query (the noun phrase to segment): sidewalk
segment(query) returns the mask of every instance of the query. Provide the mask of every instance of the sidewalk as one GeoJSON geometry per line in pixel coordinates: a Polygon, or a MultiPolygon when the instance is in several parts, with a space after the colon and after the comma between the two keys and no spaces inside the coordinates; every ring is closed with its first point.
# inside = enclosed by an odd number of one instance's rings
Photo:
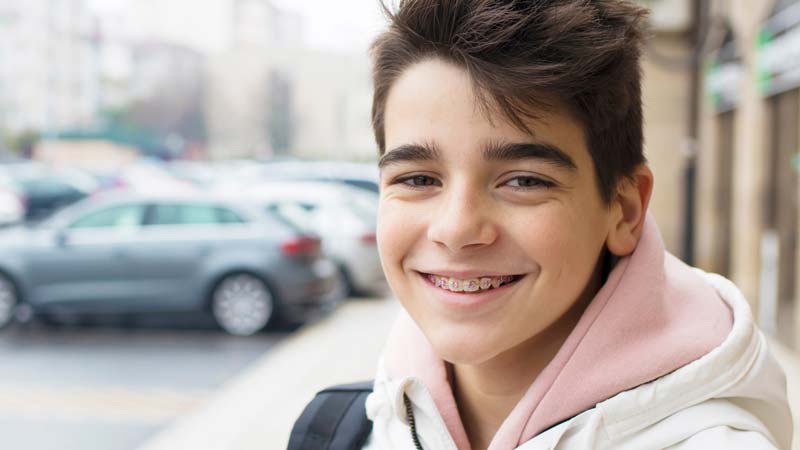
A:
{"type": "MultiPolygon", "coordinates": [[[[292,424],[315,392],[329,385],[373,378],[379,353],[399,306],[395,300],[364,300],[348,302],[326,319],[300,330],[288,338],[254,364],[244,373],[226,384],[201,407],[173,424],[145,444],[140,450],[279,450],[286,448],[292,424]]],[[[773,353],[787,373],[789,396],[795,419],[795,430],[800,430],[800,360],[786,348],[771,339],[773,353]]],[[[800,450],[800,440],[796,435],[793,450],[800,450]]]]}
{"type": "Polygon", "coordinates": [[[394,300],[377,300],[370,299],[346,302],[336,312],[320,322],[302,328],[279,344],[239,376],[228,382],[200,408],[178,420],[146,443],[140,450],[280,450],[286,448],[291,427],[303,408],[318,390],[330,385],[374,378],[378,356],[399,306],[394,300]]]}

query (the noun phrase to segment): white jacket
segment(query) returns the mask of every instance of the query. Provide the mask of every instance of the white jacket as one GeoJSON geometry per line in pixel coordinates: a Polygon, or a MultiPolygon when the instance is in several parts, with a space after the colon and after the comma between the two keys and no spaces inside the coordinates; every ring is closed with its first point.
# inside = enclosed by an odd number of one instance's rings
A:
{"type": "MultiPolygon", "coordinates": [[[[731,308],[733,317],[732,329],[722,344],[703,356],[653,381],[619,393],[589,409],[540,433],[518,446],[518,450],[623,449],[637,450],[648,449],[748,449],[789,449],[792,437],[792,422],[787,400],[784,373],[769,352],[765,338],[754,323],[747,301],[736,287],[724,277],[695,270],[731,308]]],[[[420,442],[424,450],[458,450],[428,389],[417,377],[390,379],[380,364],[374,391],[367,400],[367,414],[373,422],[373,430],[364,450],[414,450],[404,402],[404,393],[410,400],[420,442]]]]}

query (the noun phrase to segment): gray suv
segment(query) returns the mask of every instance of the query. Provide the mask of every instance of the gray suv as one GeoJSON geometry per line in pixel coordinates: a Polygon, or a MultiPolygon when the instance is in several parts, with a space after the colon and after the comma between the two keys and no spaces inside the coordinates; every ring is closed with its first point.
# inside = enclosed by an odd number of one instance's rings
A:
{"type": "Polygon", "coordinates": [[[290,224],[269,213],[226,199],[209,199],[207,194],[144,194],[112,192],[71,206],[37,226],[12,228],[0,233],[0,327],[34,313],[111,314],[209,311],[223,330],[236,335],[252,335],[277,318],[295,321],[332,309],[343,298],[346,288],[334,264],[320,253],[320,243],[317,238],[305,235],[290,224]]]}

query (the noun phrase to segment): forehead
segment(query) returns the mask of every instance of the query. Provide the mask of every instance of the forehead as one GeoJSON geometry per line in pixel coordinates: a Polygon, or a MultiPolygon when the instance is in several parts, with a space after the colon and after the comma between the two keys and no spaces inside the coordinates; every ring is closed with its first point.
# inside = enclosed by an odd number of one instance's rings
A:
{"type": "Polygon", "coordinates": [[[452,151],[458,151],[461,155],[468,151],[477,151],[492,143],[501,142],[517,143],[526,142],[542,143],[561,149],[571,157],[579,167],[591,162],[586,145],[582,126],[562,109],[534,110],[537,119],[526,120],[526,124],[533,134],[529,134],[515,126],[490,104],[488,109],[482,108],[476,98],[472,81],[464,70],[456,66],[437,59],[431,59],[412,65],[397,79],[388,94],[384,116],[386,147],[387,152],[404,145],[413,144],[432,144],[441,149],[445,155],[452,151]]]}

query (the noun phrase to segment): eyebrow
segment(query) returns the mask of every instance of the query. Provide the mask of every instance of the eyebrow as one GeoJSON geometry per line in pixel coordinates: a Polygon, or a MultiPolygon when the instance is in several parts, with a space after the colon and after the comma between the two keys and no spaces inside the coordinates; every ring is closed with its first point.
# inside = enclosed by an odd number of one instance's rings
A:
{"type": "Polygon", "coordinates": [[[483,150],[483,159],[487,161],[513,161],[531,159],[539,159],[565,169],[572,171],[577,170],[577,166],[571,157],[564,151],[553,145],[541,143],[491,143],[483,150]]]}
{"type": "Polygon", "coordinates": [[[378,163],[378,168],[381,169],[387,166],[404,162],[419,161],[431,161],[439,159],[441,153],[435,144],[406,144],[395,148],[383,154],[378,163]]]}
{"type": "MultiPolygon", "coordinates": [[[[541,143],[491,143],[484,148],[482,156],[485,161],[516,161],[530,159],[542,160],[570,171],[576,171],[577,167],[572,158],[564,151],[553,145],[541,143]]],[[[441,154],[437,146],[433,144],[404,144],[385,153],[378,162],[378,168],[381,169],[387,166],[404,162],[431,161],[439,159],[441,154]]]]}

